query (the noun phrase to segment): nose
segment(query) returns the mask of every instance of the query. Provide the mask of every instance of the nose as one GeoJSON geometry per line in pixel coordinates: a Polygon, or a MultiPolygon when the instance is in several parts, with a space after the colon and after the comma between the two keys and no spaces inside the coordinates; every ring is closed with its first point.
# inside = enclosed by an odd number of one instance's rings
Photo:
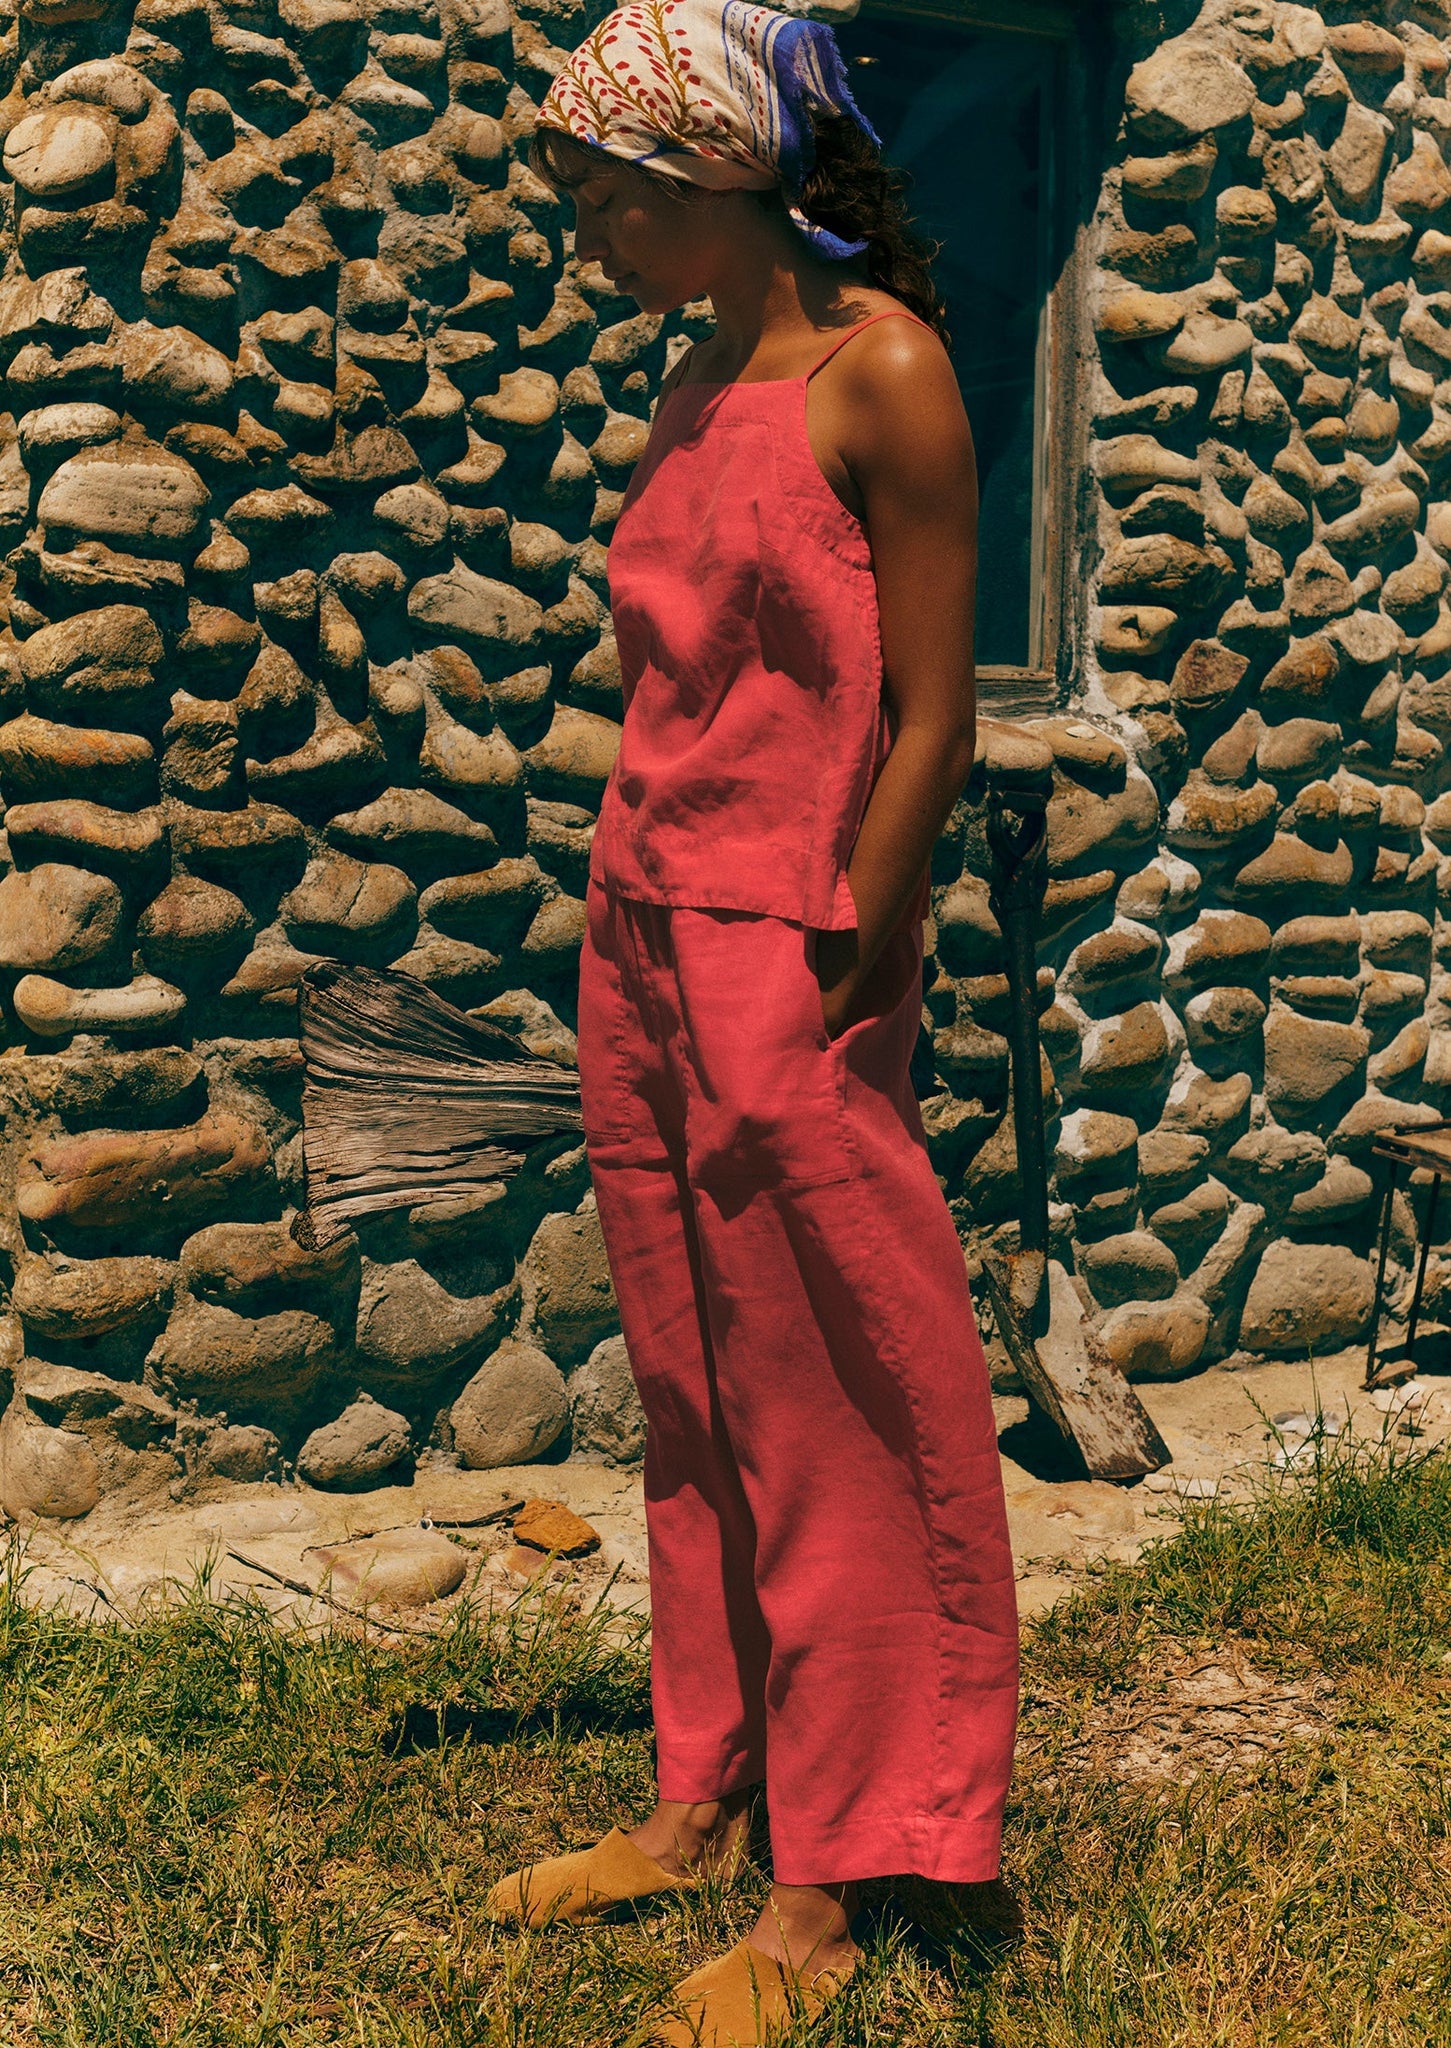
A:
{"type": "Polygon", "coordinates": [[[609,243],[601,228],[597,211],[576,199],[575,246],[577,259],[583,263],[603,262],[609,252],[609,243]]]}

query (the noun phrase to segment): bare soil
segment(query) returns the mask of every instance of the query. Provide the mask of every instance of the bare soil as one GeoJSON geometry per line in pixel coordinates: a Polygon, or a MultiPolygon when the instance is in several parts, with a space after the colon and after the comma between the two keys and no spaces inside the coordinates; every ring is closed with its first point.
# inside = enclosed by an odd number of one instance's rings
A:
{"type": "MultiPolygon", "coordinates": [[[[27,1598],[86,1614],[131,1616],[169,1592],[204,1579],[216,1598],[255,1597],[288,1625],[321,1625],[349,1609],[336,1598],[316,1552],[385,1531],[402,1532],[432,1523],[471,1553],[464,1584],[449,1599],[433,1603],[410,1626],[443,1619],[460,1602],[508,1597],[541,1572],[573,1580],[588,1605],[599,1598],[629,1610],[649,1608],[642,1484],[639,1473],[575,1464],[544,1464],[478,1472],[439,1467],[421,1470],[412,1484],[353,1494],[327,1493],[302,1484],[237,1486],[215,1481],[206,1497],[184,1499],[165,1507],[109,1501],[78,1524],[42,1522],[18,1534],[28,1565],[27,1598]],[[573,1562],[543,1560],[516,1545],[509,1530],[513,1505],[540,1498],[563,1503],[590,1522],[602,1540],[597,1553],[573,1562]]],[[[1366,1354],[1361,1347],[1321,1360],[1212,1370],[1175,1383],[1141,1385],[1137,1389],[1174,1456],[1170,1467],[1130,1486],[1084,1479],[1052,1429],[1017,1396],[995,1400],[1008,1511],[1024,1616],[1046,1612],[1102,1561],[1130,1562],[1177,1526],[1185,1499],[1247,1496],[1275,1456],[1294,1455],[1301,1433],[1274,1420],[1298,1415],[1376,1442],[1397,1424],[1360,1386],[1366,1354]]],[[[1437,1443],[1451,1438],[1451,1376],[1420,1381],[1431,1393],[1421,1412],[1419,1441],[1437,1443]]],[[[390,1617],[381,1607],[369,1613],[382,1626],[390,1617]]],[[[1171,1742],[1171,1730],[1144,1741],[1171,1742]]]]}

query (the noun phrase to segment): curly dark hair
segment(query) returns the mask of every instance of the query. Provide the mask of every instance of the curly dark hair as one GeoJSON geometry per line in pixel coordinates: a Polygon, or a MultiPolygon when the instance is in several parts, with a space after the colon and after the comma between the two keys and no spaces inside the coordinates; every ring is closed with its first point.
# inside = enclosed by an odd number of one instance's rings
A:
{"type": "MultiPolygon", "coordinates": [[[[815,163],[795,204],[807,220],[848,241],[867,240],[868,248],[859,260],[871,284],[893,295],[949,342],[945,304],[935,282],[932,266],[938,249],[916,231],[907,205],[907,175],[887,161],[869,135],[849,115],[814,114],[815,163]]],[[[535,172],[556,190],[568,190],[588,177],[591,159],[598,161],[604,151],[543,126],[533,135],[528,159],[535,172]]],[[[648,166],[635,166],[637,172],[684,202],[693,189],[648,166]]],[[[762,196],[763,204],[784,210],[787,198],[779,188],[762,196]]]]}
{"type": "Polygon", "coordinates": [[[816,145],[815,162],[796,204],[807,219],[845,240],[865,239],[869,245],[862,259],[872,284],[897,298],[948,342],[945,305],[932,272],[937,249],[915,229],[907,201],[908,180],[904,172],[887,162],[869,135],[850,116],[819,113],[812,120],[816,145]]]}

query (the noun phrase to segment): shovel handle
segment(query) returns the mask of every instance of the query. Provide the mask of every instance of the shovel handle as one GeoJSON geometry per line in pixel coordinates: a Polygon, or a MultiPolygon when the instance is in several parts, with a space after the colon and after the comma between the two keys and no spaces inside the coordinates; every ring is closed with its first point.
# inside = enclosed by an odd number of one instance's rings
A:
{"type": "Polygon", "coordinates": [[[1047,804],[1037,793],[990,787],[987,802],[987,838],[992,857],[989,902],[1003,934],[1010,1003],[1009,1045],[1011,1060],[1014,1131],[1022,1200],[1021,1249],[1046,1256],[1048,1245],[1048,1177],[1037,1001],[1037,942],[1040,911],[1046,884],[1047,804]]]}

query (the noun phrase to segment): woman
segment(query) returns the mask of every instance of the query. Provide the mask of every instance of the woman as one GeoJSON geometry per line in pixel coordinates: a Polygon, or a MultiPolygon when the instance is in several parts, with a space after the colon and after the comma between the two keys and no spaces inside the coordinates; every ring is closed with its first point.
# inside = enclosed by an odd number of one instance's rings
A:
{"type": "Polygon", "coordinates": [[[669,378],[611,548],[611,587],[626,698],[623,742],[594,837],[579,1012],[580,1075],[591,1165],[629,1352],[645,1410],[659,1805],[639,1827],[502,1880],[490,1903],[501,1920],[575,1919],[736,1866],[752,1787],[766,1784],[776,1884],[748,1940],[682,1983],[665,2042],[758,2042],[793,2009],[813,2009],[850,1975],[856,1883],[889,1873],[968,1883],[995,1876],[1016,1706],[1016,1615],[989,1390],[958,1241],[927,1156],[907,1068],[919,1026],[927,860],[972,764],[975,487],[971,443],[928,270],[826,28],[733,0],[644,0],[609,17],[562,71],[541,113],[535,163],[576,204],[576,248],[652,314],[709,296],[717,326],[669,378]]]}

